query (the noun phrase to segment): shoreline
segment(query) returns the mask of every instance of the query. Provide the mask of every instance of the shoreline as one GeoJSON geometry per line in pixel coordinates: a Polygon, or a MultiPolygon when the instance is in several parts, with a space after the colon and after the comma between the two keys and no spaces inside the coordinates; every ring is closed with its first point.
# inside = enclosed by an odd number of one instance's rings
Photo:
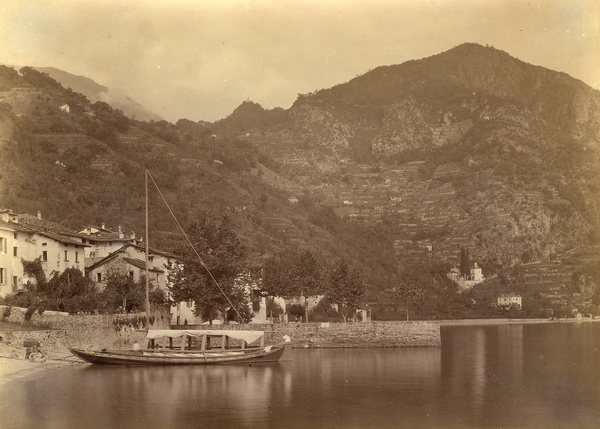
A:
{"type": "MultiPolygon", "coordinates": [[[[3,353],[0,356],[0,388],[9,383],[29,381],[38,377],[50,370],[70,366],[87,364],[69,353],[67,350],[58,352],[56,349],[50,352],[48,358],[42,362],[35,362],[19,358],[10,357],[3,353]]],[[[432,321],[426,322],[437,322],[441,326],[465,326],[488,325],[513,324],[529,324],[552,323],[558,324],[571,323],[579,323],[600,322],[600,320],[587,318],[583,319],[569,318],[556,320],[548,319],[463,319],[432,321]]]]}
{"type": "Polygon", "coordinates": [[[48,359],[44,362],[32,362],[27,360],[11,358],[0,355],[0,389],[9,383],[18,382],[25,382],[37,378],[47,371],[64,367],[83,364],[83,362],[69,361],[62,359],[48,359]]]}
{"type": "Polygon", "coordinates": [[[456,319],[440,320],[439,322],[441,326],[458,325],[483,325],[506,324],[522,324],[545,323],[579,323],[600,322],[600,319],[594,319],[586,318],[578,319],[574,318],[552,319],[518,319],[500,318],[498,319],[456,319]]]}

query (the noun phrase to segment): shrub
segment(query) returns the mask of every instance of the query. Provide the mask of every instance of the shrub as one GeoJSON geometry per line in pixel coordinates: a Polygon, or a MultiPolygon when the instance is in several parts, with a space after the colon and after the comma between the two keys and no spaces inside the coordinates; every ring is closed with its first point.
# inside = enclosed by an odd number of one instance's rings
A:
{"type": "Polygon", "coordinates": [[[36,309],[36,307],[34,306],[30,306],[27,310],[24,316],[24,320],[27,322],[30,322],[33,314],[35,313],[36,309]]]}
{"type": "Polygon", "coordinates": [[[3,321],[8,320],[11,314],[12,310],[12,306],[8,306],[3,309],[2,318],[3,321]]]}

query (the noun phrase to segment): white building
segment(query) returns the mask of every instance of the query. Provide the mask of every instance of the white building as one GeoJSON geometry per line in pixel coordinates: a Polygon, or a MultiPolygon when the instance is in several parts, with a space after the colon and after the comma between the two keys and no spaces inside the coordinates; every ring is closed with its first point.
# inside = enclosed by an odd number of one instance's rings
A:
{"type": "Polygon", "coordinates": [[[518,309],[522,309],[522,300],[521,296],[516,295],[512,294],[501,294],[497,299],[497,305],[500,307],[505,307],[507,308],[513,306],[517,307],[518,309]]]}
{"type": "Polygon", "coordinates": [[[461,274],[459,268],[454,268],[447,275],[450,279],[458,284],[461,290],[471,289],[473,286],[482,282],[486,279],[483,275],[482,270],[477,264],[478,263],[474,263],[474,267],[470,269],[470,274],[465,276],[461,274]]]}
{"type": "Polygon", "coordinates": [[[116,232],[106,228],[104,224],[100,227],[91,225],[87,226],[78,233],[83,237],[83,242],[90,245],[86,247],[85,258],[86,267],[91,266],[121,248],[126,244],[130,243],[137,244],[134,231],[127,236],[120,229],[116,232]]]}
{"type": "Polygon", "coordinates": [[[36,280],[24,274],[23,261],[32,262],[39,258],[47,281],[55,274],[59,274],[70,268],[75,268],[84,272],[85,249],[87,246],[77,233],[53,222],[43,220],[40,212],[35,216],[24,214],[15,214],[10,210],[1,210],[0,215],[0,297],[21,290],[27,282],[36,280]]]}

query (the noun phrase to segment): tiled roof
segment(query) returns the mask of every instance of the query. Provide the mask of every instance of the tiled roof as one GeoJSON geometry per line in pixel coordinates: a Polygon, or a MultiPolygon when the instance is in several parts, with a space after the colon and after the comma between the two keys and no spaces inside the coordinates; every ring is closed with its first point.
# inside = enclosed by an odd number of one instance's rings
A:
{"type": "MultiPolygon", "coordinates": [[[[180,257],[179,256],[169,252],[161,251],[151,248],[150,249],[150,254],[155,254],[168,257],[180,259],[180,257]]],[[[143,242],[138,242],[138,243],[134,245],[145,252],[146,248],[146,244],[143,242]]]]}
{"type": "Polygon", "coordinates": [[[17,231],[31,233],[35,233],[52,239],[61,243],[72,244],[87,247],[88,245],[82,243],[79,234],[59,224],[49,221],[39,219],[34,216],[26,214],[17,214],[18,223],[14,222],[8,222],[9,225],[17,231]]]}
{"type": "Polygon", "coordinates": [[[0,220],[0,227],[2,227],[13,230],[17,232],[23,232],[32,233],[31,229],[14,222],[8,222],[0,220]]]}
{"type": "Polygon", "coordinates": [[[73,237],[80,237],[80,234],[64,226],[54,222],[42,219],[32,215],[26,214],[17,214],[18,224],[26,226],[38,232],[45,232],[62,235],[73,237]]]}
{"type": "MultiPolygon", "coordinates": [[[[125,249],[130,246],[135,247],[145,252],[145,246],[138,245],[131,243],[127,243],[120,248],[114,251],[99,261],[88,267],[86,267],[86,270],[92,270],[99,266],[104,264],[109,261],[116,258],[120,255],[124,253],[125,249]]],[[[122,258],[136,267],[135,263],[128,261],[139,261],[138,264],[141,262],[142,266],[138,266],[138,268],[145,270],[145,262],[141,260],[137,259],[129,258],[125,256],[122,258]]],[[[156,251],[150,248],[150,254],[155,254],[177,258],[179,258],[175,255],[164,252],[156,251]]],[[[155,271],[162,272],[161,270],[153,270],[155,271]]]]}
{"type": "Polygon", "coordinates": [[[128,242],[132,239],[128,236],[118,232],[114,232],[104,232],[94,233],[89,235],[85,234],[81,234],[82,237],[89,240],[98,241],[119,241],[128,242]],[[123,237],[120,236],[123,235],[123,237]]]}
{"type": "MultiPolygon", "coordinates": [[[[123,260],[132,265],[140,269],[141,270],[145,270],[146,266],[145,261],[140,260],[126,257],[123,257],[123,260]]],[[[150,268],[149,271],[158,272],[162,272],[164,271],[158,269],[152,268],[150,268]]]]}

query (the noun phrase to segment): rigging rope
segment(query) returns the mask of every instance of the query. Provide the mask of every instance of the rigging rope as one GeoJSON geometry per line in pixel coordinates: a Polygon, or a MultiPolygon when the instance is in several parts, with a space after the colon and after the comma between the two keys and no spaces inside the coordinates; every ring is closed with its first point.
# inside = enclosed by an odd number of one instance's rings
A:
{"type": "MultiPolygon", "coordinates": [[[[240,321],[244,321],[242,317],[237,309],[223,290],[208,268],[192,243],[182,226],[181,226],[163,195],[154,179],[150,172],[147,169],[146,172],[152,181],[162,199],[174,220],[177,225],[183,234],[186,240],[201,263],[208,273],[210,277],[215,284],[218,288],[239,317],[240,321]]],[[[145,244],[148,246],[148,243],[145,244]]],[[[149,252],[149,249],[146,250],[149,252]]]]}

